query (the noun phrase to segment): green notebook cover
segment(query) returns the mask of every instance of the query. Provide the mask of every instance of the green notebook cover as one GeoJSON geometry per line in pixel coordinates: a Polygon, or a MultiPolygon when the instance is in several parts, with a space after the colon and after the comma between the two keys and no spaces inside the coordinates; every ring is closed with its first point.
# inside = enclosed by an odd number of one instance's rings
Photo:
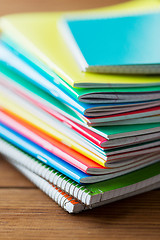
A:
{"type": "MultiPolygon", "coordinates": [[[[120,188],[134,184],[138,182],[143,181],[147,179],[155,176],[159,174],[160,174],[160,162],[156,163],[141,169],[133,172],[116,178],[101,182],[93,184],[86,185],[87,190],[91,191],[91,195],[99,194],[102,193],[120,188]]],[[[157,157],[158,159],[158,156],[157,157]]]]}

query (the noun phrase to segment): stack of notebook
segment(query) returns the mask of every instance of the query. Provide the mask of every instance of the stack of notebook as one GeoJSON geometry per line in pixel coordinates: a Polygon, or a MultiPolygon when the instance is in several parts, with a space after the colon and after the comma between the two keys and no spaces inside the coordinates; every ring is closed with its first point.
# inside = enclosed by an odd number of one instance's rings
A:
{"type": "Polygon", "coordinates": [[[6,158],[13,165],[69,213],[79,212],[156,188],[160,186],[160,81],[160,46],[159,42],[160,6],[157,0],[153,1],[143,0],[139,1],[135,0],[108,8],[68,13],[36,13],[11,15],[1,18],[0,61],[0,151],[6,158]]]}

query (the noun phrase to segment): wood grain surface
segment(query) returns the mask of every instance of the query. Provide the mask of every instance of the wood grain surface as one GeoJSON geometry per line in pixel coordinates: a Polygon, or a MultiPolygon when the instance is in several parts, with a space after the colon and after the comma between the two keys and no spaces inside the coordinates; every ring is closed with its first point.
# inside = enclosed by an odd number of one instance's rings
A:
{"type": "MultiPolygon", "coordinates": [[[[54,239],[104,239],[115,240],[119,239],[128,240],[137,239],[144,240],[160,240],[160,190],[157,190],[127,199],[75,215],[71,215],[67,213],[42,192],[38,189],[16,170],[11,166],[0,156],[0,240],[13,239],[17,240],[54,239]]],[[[40,11],[53,11],[68,10],[85,9],[93,7],[99,7],[113,4],[119,2],[123,2],[125,1],[111,0],[59,0],[55,1],[49,0],[0,0],[0,15],[8,14],[17,12],[40,11]]]]}

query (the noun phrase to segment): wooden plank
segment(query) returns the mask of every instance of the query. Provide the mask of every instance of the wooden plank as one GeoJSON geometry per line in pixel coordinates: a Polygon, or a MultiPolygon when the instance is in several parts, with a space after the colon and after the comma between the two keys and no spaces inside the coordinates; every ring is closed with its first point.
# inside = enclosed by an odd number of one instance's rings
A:
{"type": "Polygon", "coordinates": [[[60,0],[56,1],[50,0],[26,0],[28,1],[22,0],[13,0],[15,1],[9,0],[1,0],[0,9],[0,15],[22,12],[45,11],[57,11],[76,10],[87,9],[100,7],[112,5],[118,3],[125,2],[125,0],[83,0],[79,1],[67,0],[60,0]]]}
{"type": "Polygon", "coordinates": [[[49,198],[39,190],[31,189],[9,189],[0,189],[0,233],[1,239],[64,239],[110,239],[108,240],[117,239],[135,239],[146,240],[157,239],[160,235],[160,204],[159,206],[160,191],[154,191],[128,199],[107,205],[99,208],[84,212],[77,215],[72,215],[65,212],[59,207],[49,198]]]}
{"type": "Polygon", "coordinates": [[[16,187],[33,187],[35,188],[33,184],[28,180],[12,166],[1,157],[3,156],[0,156],[0,188],[9,187],[7,188],[16,187]]]}

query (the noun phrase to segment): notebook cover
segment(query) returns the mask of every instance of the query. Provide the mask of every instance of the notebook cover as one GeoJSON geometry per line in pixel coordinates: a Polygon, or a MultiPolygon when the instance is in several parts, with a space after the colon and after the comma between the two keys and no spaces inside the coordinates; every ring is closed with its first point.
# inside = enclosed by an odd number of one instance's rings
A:
{"type": "Polygon", "coordinates": [[[153,116],[158,115],[160,114],[160,108],[159,106],[155,106],[157,107],[148,108],[135,111],[131,111],[126,113],[119,114],[115,114],[101,117],[94,117],[90,118],[92,117],[88,117],[86,118],[90,121],[88,122],[94,123],[94,119],[96,123],[97,122],[103,122],[116,121],[132,119],[137,118],[153,116]]]}
{"type": "MultiPolygon", "coordinates": [[[[160,121],[160,115],[152,115],[154,116],[144,117],[131,119],[127,120],[123,120],[111,122],[109,122],[108,121],[107,126],[111,125],[109,126],[118,125],[133,125],[142,124],[159,123],[160,121]]],[[[99,123],[95,123],[95,122],[93,123],[88,123],[89,126],[95,126],[93,127],[100,126],[105,126],[106,124],[105,122],[99,123]]],[[[84,117],[83,118],[84,120],[84,117]]]]}
{"type": "Polygon", "coordinates": [[[133,172],[128,174],[128,175],[121,176],[117,179],[111,179],[107,181],[104,181],[100,183],[92,184],[86,186],[88,190],[89,190],[94,193],[92,194],[97,194],[101,192],[105,192],[116,189],[133,184],[137,182],[139,182],[151,177],[155,176],[160,174],[160,162],[159,162],[152,165],[139,170],[133,172]]]}
{"type": "MultiPolygon", "coordinates": [[[[149,78],[143,77],[130,77],[107,75],[103,75],[88,73],[85,74],[80,71],[78,66],[73,57],[62,38],[57,26],[58,22],[64,15],[64,13],[34,13],[32,14],[23,14],[13,15],[7,16],[1,19],[1,27],[3,32],[26,50],[35,55],[51,68],[61,77],[72,86],[80,87],[90,87],[107,86],[105,87],[129,86],[131,83],[133,87],[134,86],[154,85],[159,84],[159,77],[153,77],[149,78]]],[[[103,13],[109,11],[115,13],[114,11],[120,12],[122,13],[129,10],[130,11],[138,9],[144,10],[157,8],[160,4],[156,1],[133,1],[133,2],[107,8],[108,10],[104,9],[103,13]],[[121,11],[122,6],[123,10],[121,11]]],[[[93,10],[90,14],[97,13],[95,14],[102,13],[98,10],[93,10]]]]}
{"type": "Polygon", "coordinates": [[[130,71],[131,75],[135,73],[140,74],[146,73],[154,74],[158,72],[160,61],[160,46],[159,42],[160,34],[159,28],[160,22],[160,11],[156,11],[152,13],[146,13],[129,15],[125,16],[109,17],[101,15],[89,18],[88,17],[80,19],[73,18],[64,19],[60,27],[64,39],[70,48],[81,68],[85,72],[111,72],[113,71],[119,73],[119,71],[126,73],[130,71]]]}

